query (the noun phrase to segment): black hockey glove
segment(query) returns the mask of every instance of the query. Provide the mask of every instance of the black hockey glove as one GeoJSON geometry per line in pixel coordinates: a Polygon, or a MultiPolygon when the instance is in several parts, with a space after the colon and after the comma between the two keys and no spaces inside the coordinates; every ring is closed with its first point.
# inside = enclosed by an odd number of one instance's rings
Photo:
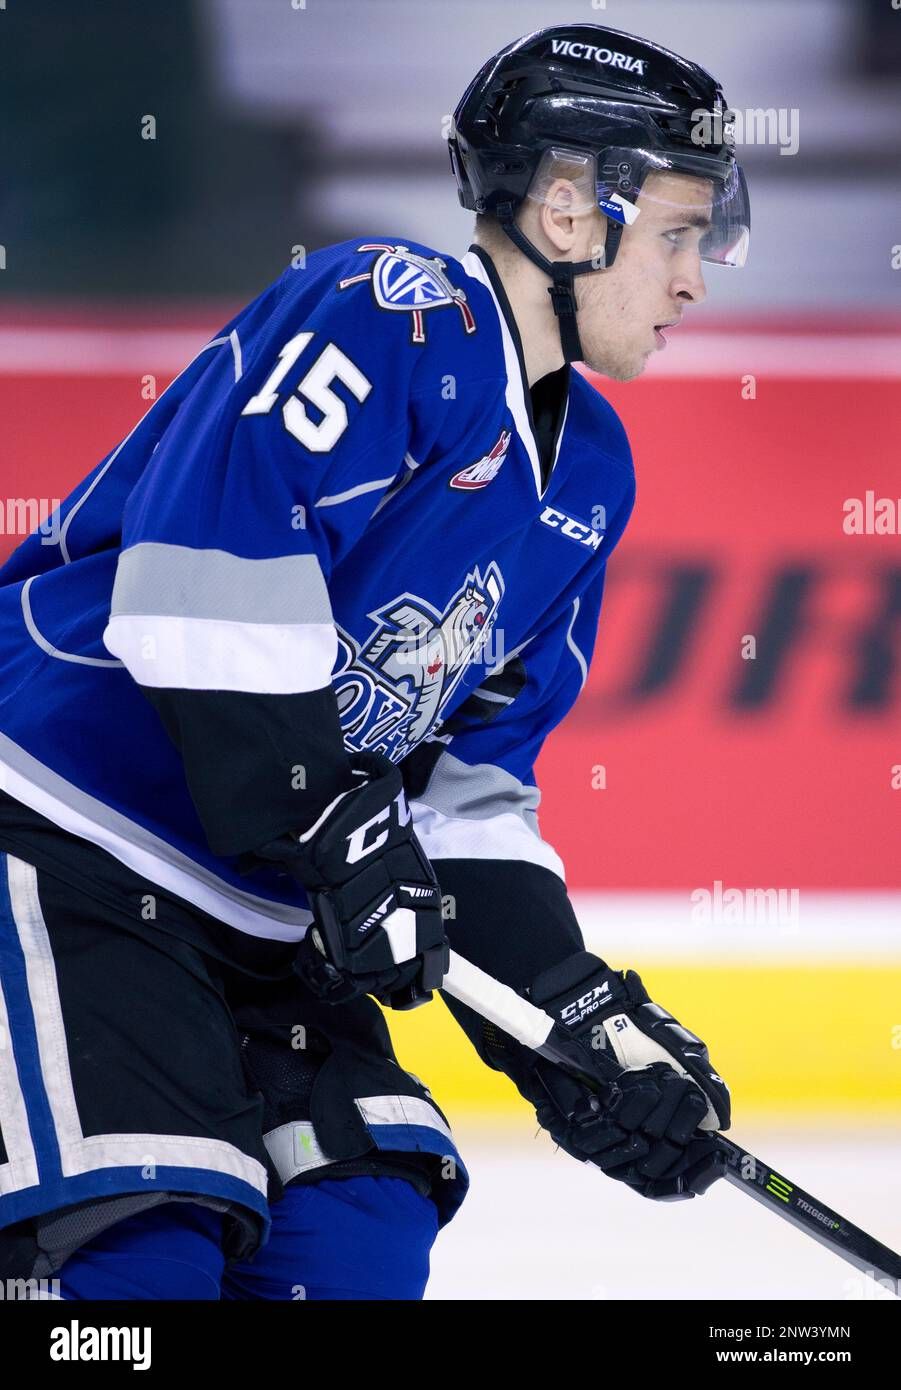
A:
{"type": "Polygon", "coordinates": [[[712,1131],[730,1127],[729,1088],[712,1068],[705,1045],[649,997],[635,971],[617,972],[588,952],[580,952],[539,976],[527,992],[529,998],[556,1019],[554,1034],[585,1067],[585,1085],[536,1055],[529,1098],[536,1104],[538,1121],[564,1150],[583,1161],[589,1161],[649,1199],[668,1200],[688,1199],[704,1192],[726,1169],[712,1131]],[[596,1079],[600,1092],[593,1092],[590,1082],[596,1079]]]}
{"type": "Polygon", "coordinates": [[[405,1009],[427,1002],[441,983],[449,962],[449,948],[443,925],[440,888],[430,864],[415,835],[399,769],[381,754],[360,754],[351,761],[360,785],[338,796],[306,831],[296,836],[296,853],[286,864],[306,888],[315,922],[300,946],[294,968],[315,995],[337,1004],[368,993],[394,1008],[405,1009]]]}

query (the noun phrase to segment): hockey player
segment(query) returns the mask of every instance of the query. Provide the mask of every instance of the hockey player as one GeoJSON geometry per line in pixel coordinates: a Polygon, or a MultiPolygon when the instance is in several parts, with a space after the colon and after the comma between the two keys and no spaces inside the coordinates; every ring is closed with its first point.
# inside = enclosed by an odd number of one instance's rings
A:
{"type": "Polygon", "coordinates": [[[288,270],[212,339],[126,438],[64,501],[52,533],[27,538],[0,572],[0,1240],[0,1272],[21,1277],[58,1275],[64,1298],[420,1298],[434,1237],[463,1199],[467,1177],[444,1117],[422,1082],[398,1066],[378,1000],[398,1009],[423,1004],[442,984],[449,946],[544,1006],[582,1042],[587,1075],[618,1076],[616,1107],[447,999],[486,1063],[508,1073],[559,1146],[650,1199],[692,1198],[721,1173],[710,1131],[729,1125],[729,1096],[702,1043],[650,1000],[639,979],[586,952],[556,852],[540,836],[533,764],[545,738],[579,696],[592,656],[606,567],[634,503],[629,443],[613,409],[569,364],[579,360],[620,381],[636,376],[684,311],[704,297],[701,262],[742,263],[750,218],[719,87],[704,70],[647,41],[594,25],[546,29],[514,43],[483,66],[458,106],[449,148],[462,204],[478,213],[475,243],[461,261],[395,236],[357,237],[288,270]]]}

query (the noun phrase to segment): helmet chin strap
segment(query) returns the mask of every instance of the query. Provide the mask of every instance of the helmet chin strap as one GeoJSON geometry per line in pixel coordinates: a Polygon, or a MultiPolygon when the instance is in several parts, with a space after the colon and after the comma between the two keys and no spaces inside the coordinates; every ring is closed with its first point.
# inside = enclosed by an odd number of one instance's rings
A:
{"type": "Polygon", "coordinates": [[[610,268],[618,249],[622,226],[608,219],[604,250],[604,264],[599,266],[594,259],[577,262],[549,260],[529,241],[514,221],[515,209],[512,203],[506,202],[495,208],[495,214],[504,232],[525,256],[553,281],[548,290],[559,326],[564,362],[568,364],[583,360],[581,343],[578,329],[574,285],[575,276],[610,268]]]}

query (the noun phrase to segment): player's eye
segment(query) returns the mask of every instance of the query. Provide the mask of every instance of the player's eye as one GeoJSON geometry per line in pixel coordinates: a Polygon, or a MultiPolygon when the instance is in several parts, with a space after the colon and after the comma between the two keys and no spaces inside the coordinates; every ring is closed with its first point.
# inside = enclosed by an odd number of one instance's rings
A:
{"type": "Polygon", "coordinates": [[[662,234],[663,238],[679,250],[696,250],[702,237],[702,229],[694,225],[684,225],[665,230],[662,234]]]}

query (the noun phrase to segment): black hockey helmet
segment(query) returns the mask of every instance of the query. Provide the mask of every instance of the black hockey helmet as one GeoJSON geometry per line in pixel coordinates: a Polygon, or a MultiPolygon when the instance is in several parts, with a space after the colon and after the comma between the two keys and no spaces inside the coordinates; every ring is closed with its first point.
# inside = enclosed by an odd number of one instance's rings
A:
{"type": "Polygon", "coordinates": [[[749,201],[743,173],[735,157],[731,117],[718,82],[701,67],[652,42],[604,26],[583,24],[545,28],[513,42],[485,63],[464,94],[454,114],[448,148],[462,206],[479,213],[493,213],[512,242],[553,280],[550,293],[560,324],[565,360],[577,360],[581,351],[575,321],[574,276],[612,267],[624,227],[638,216],[634,205],[650,173],[672,171],[713,181],[711,224],[698,246],[701,259],[738,266],[746,260],[750,229],[749,201]],[[564,157],[578,189],[607,216],[603,251],[589,262],[548,261],[514,224],[515,211],[526,197],[541,197],[542,170],[556,168],[564,157]]]}

